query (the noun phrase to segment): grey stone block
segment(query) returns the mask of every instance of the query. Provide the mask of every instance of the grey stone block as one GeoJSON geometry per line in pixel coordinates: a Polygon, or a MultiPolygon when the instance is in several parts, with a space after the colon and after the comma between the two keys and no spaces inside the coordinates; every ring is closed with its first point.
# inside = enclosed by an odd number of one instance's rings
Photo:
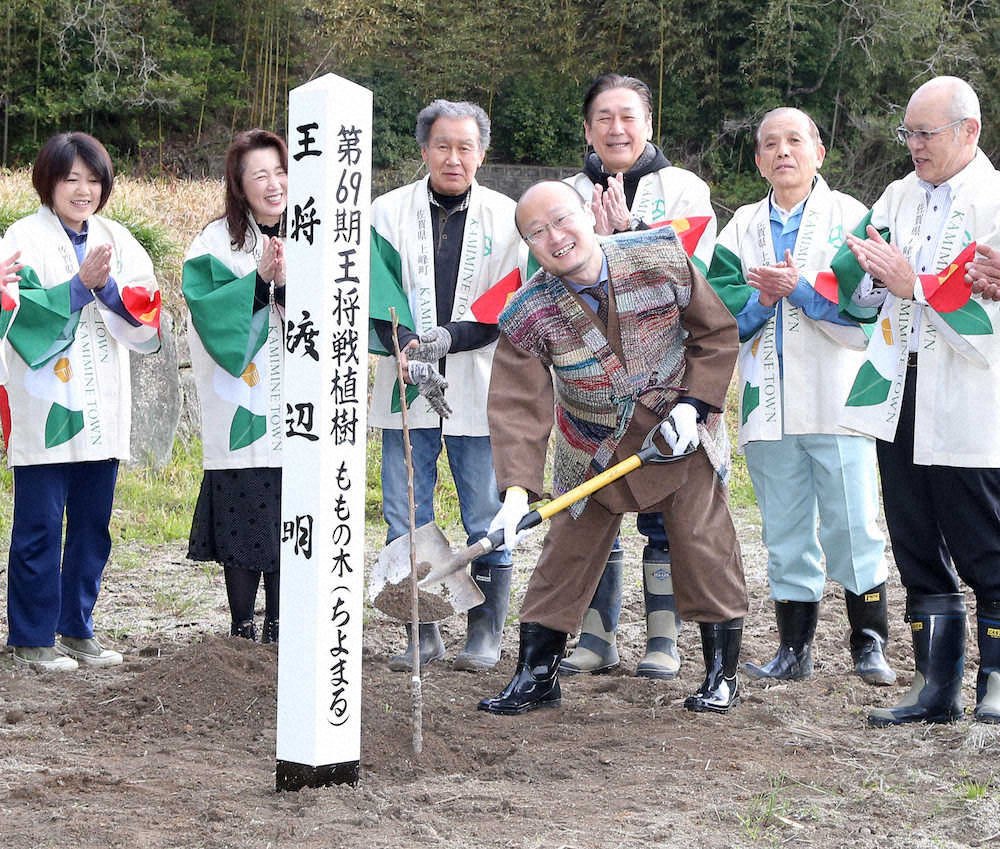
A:
{"type": "Polygon", "coordinates": [[[170,461],[173,442],[180,415],[181,395],[178,371],[178,356],[173,317],[165,309],[161,314],[161,349],[157,354],[148,355],[130,354],[132,405],[131,454],[133,464],[147,464],[160,469],[170,461]]]}

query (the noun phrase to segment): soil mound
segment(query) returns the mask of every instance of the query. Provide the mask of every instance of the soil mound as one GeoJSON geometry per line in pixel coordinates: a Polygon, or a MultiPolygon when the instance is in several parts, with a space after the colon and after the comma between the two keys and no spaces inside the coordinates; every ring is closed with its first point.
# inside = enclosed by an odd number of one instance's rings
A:
{"type": "Polygon", "coordinates": [[[275,649],[241,639],[210,636],[187,647],[170,647],[170,654],[129,663],[115,680],[95,689],[91,699],[75,699],[59,708],[77,734],[112,732],[146,732],[158,737],[167,734],[205,734],[226,729],[273,728],[276,705],[277,654],[275,649]]]}

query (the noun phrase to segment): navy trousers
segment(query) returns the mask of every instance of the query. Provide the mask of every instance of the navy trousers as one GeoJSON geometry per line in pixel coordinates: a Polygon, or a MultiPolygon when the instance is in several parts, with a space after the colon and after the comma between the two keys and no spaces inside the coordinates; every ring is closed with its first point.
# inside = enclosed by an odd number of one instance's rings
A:
{"type": "MultiPolygon", "coordinates": [[[[893,442],[877,440],[876,445],[882,482],[884,509],[895,560],[903,584],[909,596],[961,593],[959,577],[972,588],[980,601],[1000,601],[1000,469],[915,465],[913,459],[914,412],[917,368],[911,367],[907,372],[897,432],[893,442]]],[[[973,414],[975,399],[968,399],[973,414]]],[[[993,438],[995,434],[985,433],[983,439],[993,438]]]]}
{"type": "Polygon", "coordinates": [[[56,633],[77,638],[93,637],[92,613],[100,588],[101,576],[111,550],[109,526],[119,460],[102,461],[14,467],[14,515],[9,559],[7,609],[9,628],[8,644],[12,646],[54,646],[56,633]],[[61,542],[64,515],[66,520],[65,545],[61,542]]]}

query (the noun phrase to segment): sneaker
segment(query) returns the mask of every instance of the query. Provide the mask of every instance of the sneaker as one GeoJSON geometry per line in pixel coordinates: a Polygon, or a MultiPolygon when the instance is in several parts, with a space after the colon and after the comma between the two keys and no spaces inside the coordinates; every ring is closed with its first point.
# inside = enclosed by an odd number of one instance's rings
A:
{"type": "Polygon", "coordinates": [[[108,666],[121,664],[123,660],[122,653],[103,647],[96,638],[76,638],[63,635],[59,637],[57,646],[58,650],[84,664],[98,666],[108,666]]]}
{"type": "Polygon", "coordinates": [[[20,647],[13,647],[12,655],[15,663],[32,666],[38,669],[49,671],[71,671],[79,668],[76,660],[63,654],[54,647],[20,647]]]}

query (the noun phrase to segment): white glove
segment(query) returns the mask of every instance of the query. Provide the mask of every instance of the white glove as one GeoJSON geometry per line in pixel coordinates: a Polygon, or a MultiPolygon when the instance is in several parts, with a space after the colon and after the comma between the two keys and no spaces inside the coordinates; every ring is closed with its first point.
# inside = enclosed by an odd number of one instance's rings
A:
{"type": "Polygon", "coordinates": [[[408,359],[431,363],[435,363],[449,352],[452,344],[452,337],[450,333],[445,327],[438,326],[419,335],[419,346],[408,353],[408,359]]]}
{"type": "Polygon", "coordinates": [[[446,400],[444,391],[449,384],[432,364],[424,362],[416,362],[409,358],[408,365],[408,376],[410,381],[417,386],[420,394],[424,396],[434,411],[443,418],[449,417],[452,411],[446,400]]]}
{"type": "Polygon", "coordinates": [[[660,424],[660,433],[671,448],[674,456],[696,449],[700,442],[697,427],[697,410],[691,403],[681,402],[675,405],[668,415],[666,420],[660,424]]]}
{"type": "Polygon", "coordinates": [[[527,492],[523,488],[513,485],[506,490],[505,497],[500,509],[491,522],[487,532],[489,534],[499,529],[504,529],[504,541],[496,550],[507,549],[511,551],[518,545],[530,534],[532,529],[517,532],[517,526],[521,519],[529,512],[527,492]]]}

